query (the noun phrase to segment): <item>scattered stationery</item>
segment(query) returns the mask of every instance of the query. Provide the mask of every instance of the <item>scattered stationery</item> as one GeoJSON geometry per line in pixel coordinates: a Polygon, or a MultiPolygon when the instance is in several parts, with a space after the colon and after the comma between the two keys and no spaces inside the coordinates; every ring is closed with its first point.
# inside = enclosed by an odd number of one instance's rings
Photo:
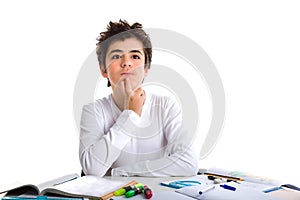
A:
{"type": "MultiPolygon", "coordinates": [[[[265,178],[258,178],[255,176],[246,175],[241,173],[235,173],[213,168],[206,171],[197,176],[181,178],[176,180],[159,182],[159,185],[166,187],[173,188],[173,192],[159,192],[155,194],[154,199],[162,199],[159,197],[167,196],[173,199],[184,199],[219,200],[256,200],[283,200],[281,199],[290,200],[300,199],[300,188],[290,184],[284,184],[265,178]],[[282,196],[287,197],[282,199],[282,196]]],[[[41,184],[21,184],[17,183],[6,187],[0,186],[0,193],[7,193],[1,200],[70,200],[89,199],[98,200],[125,199],[129,198],[136,199],[150,199],[153,195],[152,190],[148,186],[133,180],[129,182],[115,179],[108,179],[91,175],[79,177],[76,173],[54,179],[41,184]]]]}
{"type": "Polygon", "coordinates": [[[282,189],[281,184],[282,186],[282,182],[265,177],[253,175],[249,173],[247,173],[236,171],[231,171],[218,168],[211,168],[207,170],[202,169],[200,174],[205,174],[208,178],[209,179],[214,181],[214,183],[218,183],[220,184],[230,182],[232,181],[240,184],[249,188],[250,188],[267,193],[277,190],[282,189]]]}
{"type": "Polygon", "coordinates": [[[177,193],[197,199],[206,200],[242,200],[240,199],[247,200],[279,200],[279,198],[272,196],[260,191],[255,190],[251,188],[246,187],[234,182],[230,182],[230,183],[224,185],[214,184],[215,187],[211,188],[207,185],[200,185],[185,187],[178,189],[175,190],[177,193]],[[202,191],[206,191],[207,192],[202,192],[202,191]]]}
{"type": "Polygon", "coordinates": [[[206,171],[202,171],[205,173],[203,174],[209,175],[226,178],[229,180],[244,181],[262,184],[269,185],[273,185],[273,186],[277,185],[281,185],[284,184],[280,181],[268,178],[268,177],[259,176],[244,172],[238,171],[232,171],[226,170],[219,168],[210,168],[206,171]]]}
{"type": "Polygon", "coordinates": [[[138,194],[143,194],[144,198],[149,199],[151,198],[153,194],[151,189],[148,186],[141,183],[137,183],[135,184],[129,185],[125,187],[123,187],[113,192],[114,198],[119,199],[118,197],[122,196],[126,196],[124,197],[128,198],[132,197],[138,194]]]}
{"type": "Polygon", "coordinates": [[[112,193],[116,196],[120,196],[125,195],[128,191],[133,190],[138,188],[143,189],[144,187],[145,186],[141,183],[136,183],[138,184],[130,185],[126,187],[121,188],[113,192],[115,193],[112,193]]]}

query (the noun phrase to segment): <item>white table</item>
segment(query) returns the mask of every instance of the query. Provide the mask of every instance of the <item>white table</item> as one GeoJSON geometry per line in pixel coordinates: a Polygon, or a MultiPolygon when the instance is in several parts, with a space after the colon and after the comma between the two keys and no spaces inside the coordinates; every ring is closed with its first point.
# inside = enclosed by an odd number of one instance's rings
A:
{"type": "MultiPolygon", "coordinates": [[[[151,188],[153,192],[153,198],[150,199],[153,200],[159,200],[170,199],[175,200],[179,199],[186,200],[192,200],[192,198],[187,197],[183,195],[176,193],[174,188],[167,187],[163,186],[160,185],[160,182],[164,181],[171,181],[175,180],[184,179],[188,180],[192,178],[193,177],[174,177],[158,178],[136,177],[105,177],[105,178],[113,180],[120,180],[125,182],[129,182],[133,180],[144,184],[151,188]]],[[[292,192],[283,190],[279,190],[274,192],[268,193],[271,196],[280,198],[283,200],[300,200],[300,192],[292,192]]],[[[124,199],[137,200],[141,199],[145,200],[146,198],[142,195],[140,194],[130,198],[125,198],[124,196],[120,197],[113,197],[114,200],[124,199]]]]}

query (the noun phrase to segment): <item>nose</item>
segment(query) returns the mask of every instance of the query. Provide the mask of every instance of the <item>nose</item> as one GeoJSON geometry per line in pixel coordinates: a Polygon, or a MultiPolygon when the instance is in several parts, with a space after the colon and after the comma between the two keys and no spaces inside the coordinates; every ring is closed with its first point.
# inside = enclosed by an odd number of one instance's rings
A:
{"type": "Polygon", "coordinates": [[[132,65],[130,58],[130,56],[125,54],[125,55],[122,56],[122,60],[121,65],[122,68],[129,67],[133,66],[132,65]]]}

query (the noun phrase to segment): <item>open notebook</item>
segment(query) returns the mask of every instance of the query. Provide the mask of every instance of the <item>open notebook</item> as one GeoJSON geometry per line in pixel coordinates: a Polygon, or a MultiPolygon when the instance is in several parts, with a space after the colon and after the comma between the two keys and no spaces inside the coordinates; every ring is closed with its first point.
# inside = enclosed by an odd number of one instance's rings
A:
{"type": "Polygon", "coordinates": [[[21,184],[19,183],[12,185],[0,188],[0,193],[7,192],[6,196],[42,195],[49,196],[77,197],[87,198],[106,199],[110,198],[112,196],[112,192],[122,187],[129,185],[135,184],[137,182],[133,181],[127,182],[114,180],[110,180],[103,178],[95,176],[88,176],[80,177],[76,174],[72,174],[62,177],[36,185],[32,184],[21,184]]]}

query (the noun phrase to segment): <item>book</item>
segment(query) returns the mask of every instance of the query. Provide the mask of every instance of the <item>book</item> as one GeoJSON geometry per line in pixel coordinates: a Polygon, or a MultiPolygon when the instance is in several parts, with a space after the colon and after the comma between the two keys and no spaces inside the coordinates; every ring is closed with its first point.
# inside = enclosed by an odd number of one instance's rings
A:
{"type": "Polygon", "coordinates": [[[72,173],[74,174],[70,174],[60,177],[41,183],[38,184],[34,183],[24,183],[16,181],[16,182],[0,185],[0,194],[5,192],[10,195],[17,195],[17,196],[25,193],[28,194],[34,194],[38,195],[42,193],[43,191],[49,187],[50,187],[61,184],[65,182],[73,180],[79,178],[79,175],[76,173],[72,173]]]}
{"type": "Polygon", "coordinates": [[[127,182],[116,180],[111,180],[100,177],[89,175],[81,177],[77,174],[70,174],[65,176],[61,177],[39,184],[25,184],[17,183],[4,187],[0,188],[0,193],[5,193],[6,191],[6,196],[42,196],[65,197],[74,197],[94,199],[104,200],[108,199],[113,196],[114,191],[128,185],[136,184],[137,182],[133,180],[129,182],[127,182]]]}

